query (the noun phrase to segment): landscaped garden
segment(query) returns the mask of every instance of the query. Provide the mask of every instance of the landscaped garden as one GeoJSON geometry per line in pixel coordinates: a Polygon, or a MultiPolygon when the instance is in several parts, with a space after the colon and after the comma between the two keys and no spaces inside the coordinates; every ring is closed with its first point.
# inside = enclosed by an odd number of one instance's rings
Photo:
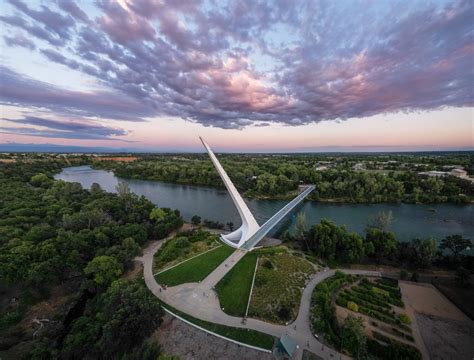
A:
{"type": "Polygon", "coordinates": [[[251,298],[248,316],[280,324],[285,324],[295,319],[298,313],[302,292],[308,281],[316,271],[313,264],[303,258],[292,255],[283,247],[257,250],[254,252],[260,256],[253,290],[251,298]]]}
{"type": "Polygon", "coordinates": [[[252,284],[253,276],[255,271],[255,267],[258,256],[255,252],[249,252],[219,281],[215,288],[218,295],[221,308],[228,314],[234,316],[245,316],[247,306],[252,284]]]}
{"type": "MultiPolygon", "coordinates": [[[[155,277],[156,281],[160,284],[168,286],[173,286],[185,283],[202,281],[205,278],[221,263],[229,256],[232,254],[235,249],[222,243],[222,244],[191,258],[175,266],[156,274],[155,277]]],[[[158,252],[158,256],[160,256],[160,252],[158,252]]]]}
{"type": "Polygon", "coordinates": [[[411,320],[403,311],[404,304],[401,298],[401,294],[397,280],[389,279],[378,279],[372,282],[366,278],[362,278],[359,283],[341,291],[337,294],[336,304],[353,312],[363,314],[370,318],[370,326],[378,328],[401,339],[405,339],[413,343],[414,339],[412,335],[412,331],[410,326],[411,320]]]}
{"type": "Polygon", "coordinates": [[[165,242],[155,256],[154,261],[154,271],[157,272],[170,267],[220,245],[221,244],[218,239],[218,235],[200,230],[192,231],[183,232],[165,242]]]}
{"type": "Polygon", "coordinates": [[[397,280],[385,279],[370,280],[365,277],[351,276],[338,271],[334,276],[327,279],[316,286],[312,298],[311,320],[313,331],[321,335],[323,341],[339,350],[345,351],[358,358],[360,353],[354,354],[347,341],[353,334],[347,334],[354,330],[353,323],[358,323],[360,328],[360,343],[353,349],[362,349],[362,353],[367,353],[373,357],[392,360],[399,359],[421,359],[421,354],[414,345],[414,340],[410,326],[411,320],[403,311],[404,306],[397,280]],[[342,312],[348,316],[341,316],[342,312]],[[336,303],[339,307],[336,312],[336,303]]]}

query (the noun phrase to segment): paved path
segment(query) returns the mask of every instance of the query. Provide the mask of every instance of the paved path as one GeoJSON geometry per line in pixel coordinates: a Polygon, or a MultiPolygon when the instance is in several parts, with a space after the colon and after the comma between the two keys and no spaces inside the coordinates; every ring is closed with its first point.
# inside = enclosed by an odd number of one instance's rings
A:
{"type": "MultiPolygon", "coordinates": [[[[309,318],[312,291],[319,282],[335,274],[335,270],[328,270],[317,273],[309,282],[303,292],[297,320],[287,326],[274,324],[255,319],[248,318],[244,324],[241,318],[228,315],[221,310],[217,294],[213,288],[222,277],[245,255],[245,251],[237,250],[230,256],[200,283],[188,283],[164,289],[157,283],[153,275],[153,256],[167,239],[152,242],[143,252],[143,256],[135,259],[143,264],[145,283],[155,296],[175,308],[198,319],[233,327],[256,330],[279,338],[286,333],[297,341],[298,347],[294,359],[301,359],[303,350],[306,349],[324,359],[348,359],[350,358],[324,345],[315,338],[311,332],[309,318]]],[[[380,276],[380,272],[357,270],[342,270],[346,273],[375,276],[380,276]]]]}

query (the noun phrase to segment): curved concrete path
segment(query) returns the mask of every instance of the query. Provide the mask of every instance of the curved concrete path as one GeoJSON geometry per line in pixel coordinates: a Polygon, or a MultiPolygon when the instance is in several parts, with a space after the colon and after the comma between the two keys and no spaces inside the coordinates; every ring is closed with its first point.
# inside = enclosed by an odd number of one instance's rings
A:
{"type": "MultiPolygon", "coordinates": [[[[295,339],[298,345],[294,358],[301,359],[304,348],[324,359],[350,359],[350,358],[323,344],[316,339],[311,332],[310,323],[310,315],[311,297],[315,286],[320,282],[333,275],[336,270],[328,270],[317,273],[309,282],[303,292],[297,319],[292,323],[286,326],[269,323],[260,320],[247,318],[244,324],[241,318],[228,315],[221,309],[217,295],[213,288],[222,277],[245,255],[245,251],[237,250],[231,255],[200,283],[188,283],[164,289],[157,283],[153,274],[153,259],[155,254],[167,239],[155,241],[143,250],[143,256],[135,258],[143,264],[144,279],[147,286],[159,299],[177,309],[198,319],[233,327],[250,329],[269,334],[278,338],[285,334],[295,339]]],[[[381,272],[357,270],[341,270],[346,273],[374,276],[381,276],[381,272]]]]}

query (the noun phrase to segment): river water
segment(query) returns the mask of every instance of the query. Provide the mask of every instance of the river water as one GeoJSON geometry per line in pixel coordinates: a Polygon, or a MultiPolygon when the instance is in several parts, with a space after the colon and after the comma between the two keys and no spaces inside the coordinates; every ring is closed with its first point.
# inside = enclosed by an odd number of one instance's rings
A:
{"type": "MultiPolygon", "coordinates": [[[[318,222],[323,218],[329,218],[339,225],[345,225],[349,230],[358,232],[362,234],[369,219],[380,211],[392,211],[395,220],[391,228],[399,241],[408,241],[416,237],[424,237],[431,236],[438,240],[452,234],[461,234],[470,239],[474,239],[474,205],[432,204],[428,205],[408,204],[335,204],[312,202],[304,202],[289,215],[273,233],[273,235],[288,228],[293,229],[297,211],[305,212],[307,226],[318,222]]],[[[200,187],[165,183],[156,181],[125,179],[120,179],[111,172],[93,169],[89,166],[79,166],[64,168],[55,178],[71,182],[78,182],[85,188],[89,188],[94,182],[99,184],[106,191],[115,192],[115,187],[120,180],[128,183],[131,191],[139,195],[143,195],[159,207],[167,207],[180,210],[185,220],[189,220],[194,215],[199,215],[203,219],[218,221],[222,223],[233,222],[236,229],[240,222],[239,215],[226,190],[204,187],[200,187]]],[[[288,201],[272,200],[246,200],[246,202],[260,225],[285,205],[288,201]]]]}

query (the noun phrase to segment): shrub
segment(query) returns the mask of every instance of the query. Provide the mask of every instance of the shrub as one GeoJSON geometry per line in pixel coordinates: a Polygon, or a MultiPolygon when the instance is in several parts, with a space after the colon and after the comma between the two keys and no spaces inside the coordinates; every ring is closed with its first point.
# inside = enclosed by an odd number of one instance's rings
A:
{"type": "Polygon", "coordinates": [[[409,276],[409,273],[405,270],[401,270],[400,273],[400,279],[403,280],[407,280],[409,276]]]}
{"type": "Polygon", "coordinates": [[[416,282],[420,281],[419,280],[419,274],[417,272],[413,272],[411,279],[411,281],[416,282]]]}
{"type": "Polygon", "coordinates": [[[192,244],[191,243],[186,236],[182,236],[175,239],[175,244],[176,248],[183,248],[188,247],[192,244]]]}
{"type": "Polygon", "coordinates": [[[402,323],[407,324],[411,324],[411,320],[409,316],[405,314],[401,314],[400,316],[399,314],[399,318],[402,323]]]}
{"type": "Polygon", "coordinates": [[[272,263],[269,259],[265,259],[265,260],[262,265],[265,268],[270,270],[274,268],[273,264],[272,263]]]}
{"type": "Polygon", "coordinates": [[[352,301],[348,301],[346,306],[347,306],[348,309],[354,312],[358,312],[359,311],[359,307],[356,303],[352,301]]]}
{"type": "Polygon", "coordinates": [[[377,287],[372,287],[372,291],[376,294],[384,297],[389,297],[389,292],[385,290],[381,289],[377,287]]]}
{"type": "Polygon", "coordinates": [[[336,300],[336,304],[339,306],[344,307],[346,307],[348,303],[347,299],[343,296],[338,296],[336,300]]]}

